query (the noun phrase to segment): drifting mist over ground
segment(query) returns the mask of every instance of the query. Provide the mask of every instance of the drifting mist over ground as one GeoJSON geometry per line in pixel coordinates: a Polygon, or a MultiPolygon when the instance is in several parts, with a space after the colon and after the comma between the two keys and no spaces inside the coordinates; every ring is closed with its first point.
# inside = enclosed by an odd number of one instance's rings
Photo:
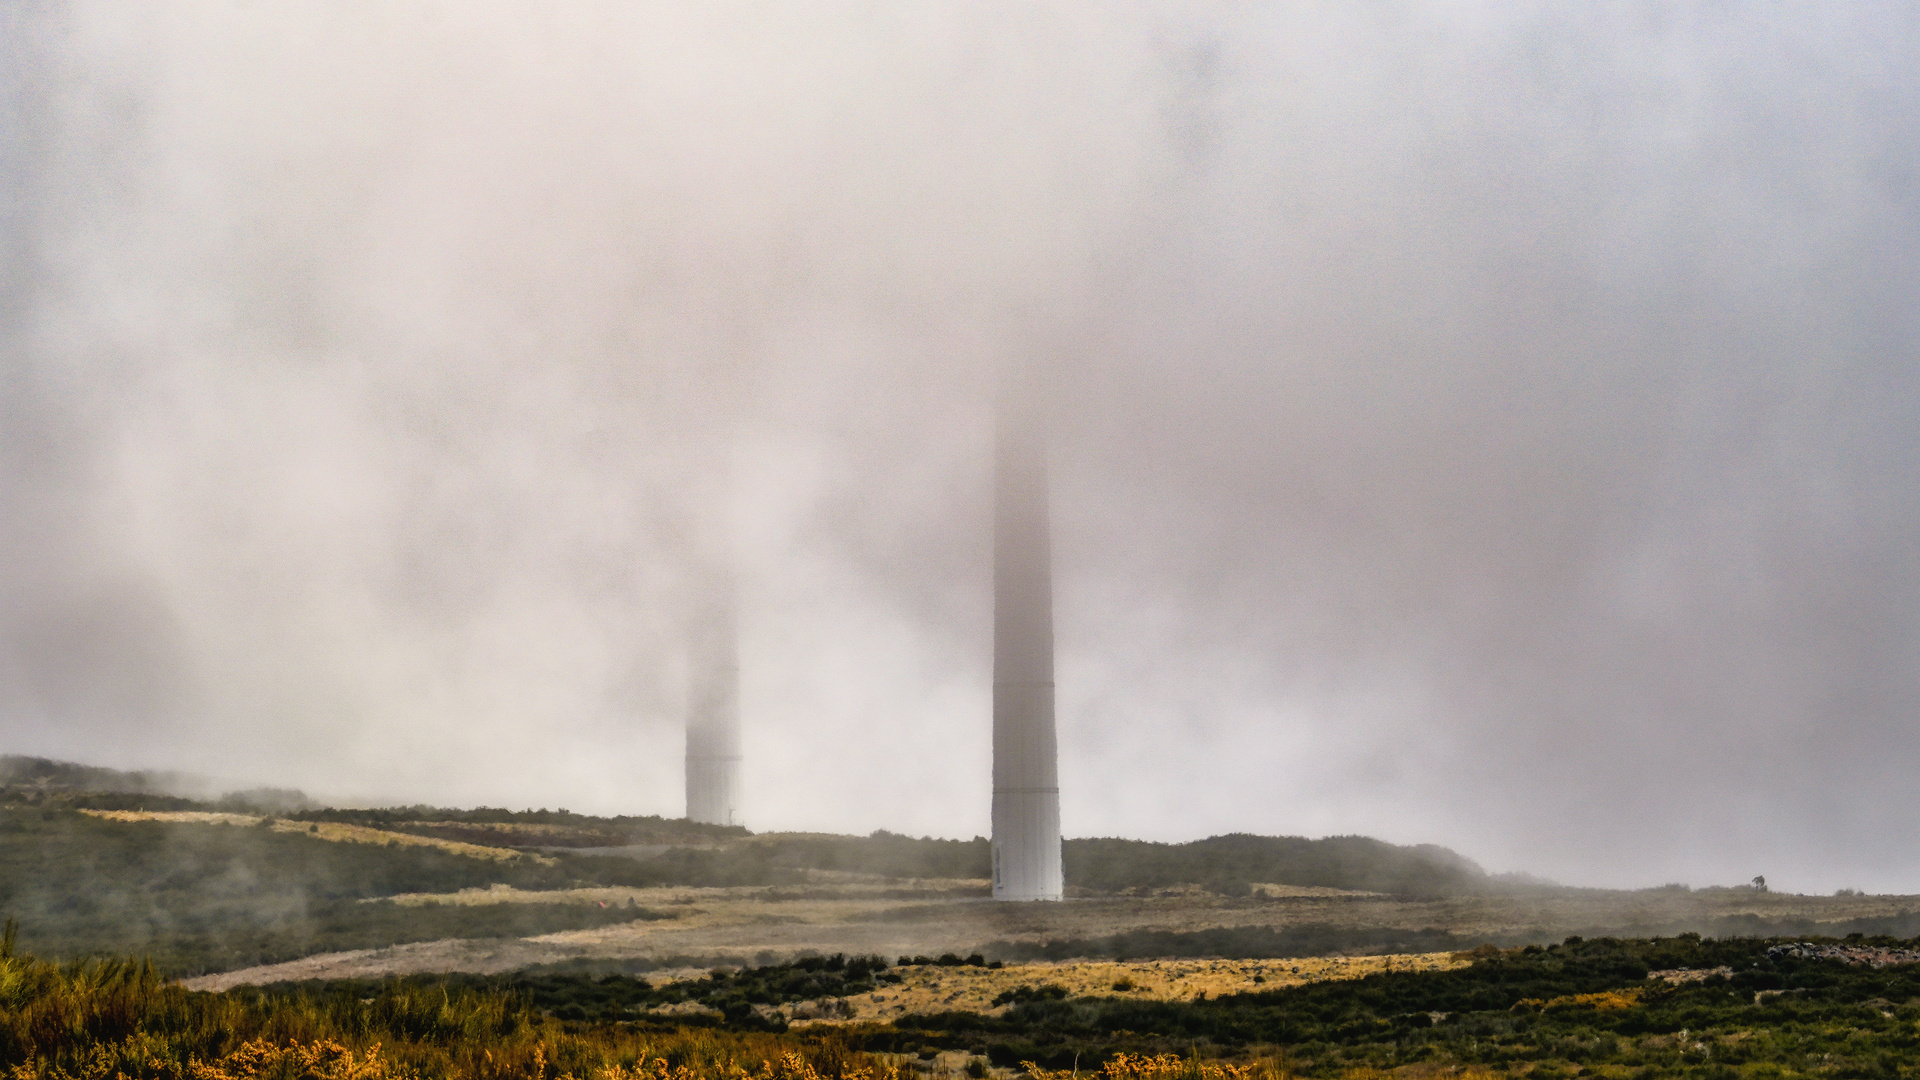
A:
{"type": "Polygon", "coordinates": [[[1063,824],[1069,836],[1364,832],[1580,883],[1736,882],[1764,872],[1777,888],[1919,890],[1919,697],[1920,16],[1901,4],[1761,10],[1712,4],[766,4],[435,2],[13,3],[0,12],[0,184],[0,750],[301,787],[328,798],[678,813],[685,616],[715,559],[738,564],[748,825],[971,836],[988,827],[990,401],[1005,380],[1052,414],[1063,824]]]}

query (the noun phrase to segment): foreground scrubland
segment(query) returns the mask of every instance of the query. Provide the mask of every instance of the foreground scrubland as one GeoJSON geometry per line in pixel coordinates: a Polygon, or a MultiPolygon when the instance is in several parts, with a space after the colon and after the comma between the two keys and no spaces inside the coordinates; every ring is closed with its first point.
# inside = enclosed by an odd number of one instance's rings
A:
{"type": "Polygon", "coordinates": [[[61,966],[0,954],[0,1068],[8,1077],[536,1077],[776,1080],[879,1080],[896,1076],[1027,1071],[1039,1080],[1102,1072],[1112,1080],[1250,1080],[1254,1077],[1521,1076],[1550,1080],[1574,1077],[1905,1077],[1920,1074],[1920,974],[1910,962],[1878,967],[1857,961],[1873,945],[1903,961],[1920,942],[1854,940],[1823,950],[1763,939],[1685,938],[1581,941],[1511,950],[1481,949],[1443,970],[1381,970],[1365,976],[1185,1000],[1143,1000],[1120,987],[1080,994],[1049,980],[1049,965],[998,968],[1024,980],[990,1010],[914,1013],[891,1021],[793,1024],[794,1015],[830,1013],[834,999],[896,985],[919,968],[983,967],[986,962],[823,958],[677,981],[558,972],[287,985],[204,994],[164,983],[147,964],[100,960],[61,966]]]}
{"type": "Polygon", "coordinates": [[[197,993],[164,983],[148,964],[102,960],[57,967],[25,957],[0,956],[0,1064],[9,1080],[33,1078],[157,1077],[202,1080],[247,1077],[377,1078],[411,1076],[497,1078],[598,1077],[613,1080],[642,1075],[668,1080],[723,1078],[774,1080],[855,1080],[892,1075],[894,1070],[831,1039],[698,1029],[639,1029],[612,1024],[569,1024],[540,1013],[512,994],[496,990],[394,985],[366,999],[326,992],[271,995],[197,993]]]}

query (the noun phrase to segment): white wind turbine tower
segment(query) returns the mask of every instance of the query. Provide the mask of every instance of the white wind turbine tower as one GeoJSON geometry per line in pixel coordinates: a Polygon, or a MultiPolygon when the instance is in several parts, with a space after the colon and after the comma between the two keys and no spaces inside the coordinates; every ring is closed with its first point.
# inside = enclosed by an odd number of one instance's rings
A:
{"type": "Polygon", "coordinates": [[[993,893],[996,900],[1060,900],[1063,895],[1062,854],[1058,789],[1048,491],[1045,440],[1039,427],[1019,407],[1002,403],[996,442],[995,596],[994,647],[992,849],[993,893]]]}
{"type": "Polygon", "coordinates": [[[705,593],[697,599],[698,608],[690,636],[688,713],[686,731],[686,817],[693,822],[727,825],[739,824],[737,812],[741,750],[739,724],[736,619],[731,575],[723,571],[712,574],[705,593]]]}
{"type": "Polygon", "coordinates": [[[738,826],[742,753],[740,726],[737,592],[730,523],[733,471],[724,450],[711,450],[712,460],[701,476],[694,520],[700,524],[696,532],[694,591],[687,605],[688,685],[685,754],[686,817],[692,822],[738,826]]]}

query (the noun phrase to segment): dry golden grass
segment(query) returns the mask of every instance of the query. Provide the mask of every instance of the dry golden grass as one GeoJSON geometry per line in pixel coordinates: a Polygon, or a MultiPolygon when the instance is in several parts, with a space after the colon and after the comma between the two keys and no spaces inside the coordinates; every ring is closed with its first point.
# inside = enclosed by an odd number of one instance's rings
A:
{"type": "Polygon", "coordinates": [[[412,823],[424,828],[493,839],[524,846],[591,847],[616,847],[630,845],[652,845],[700,848],[714,848],[739,841],[690,836],[671,829],[662,837],[659,829],[636,828],[607,824],[563,824],[528,822],[471,822],[452,820],[422,820],[412,823]]]}
{"type": "Polygon", "coordinates": [[[1597,1011],[1628,1009],[1639,1005],[1644,995],[1644,989],[1635,988],[1592,993],[1560,996],[1545,1000],[1532,998],[1522,999],[1513,1006],[1514,1011],[1538,1011],[1587,1008],[1597,1011]]]}
{"type": "MultiPolygon", "coordinates": [[[[1156,1056],[1132,1055],[1121,1053],[1108,1060],[1100,1072],[1087,1072],[1088,1080],[1279,1080],[1289,1075],[1275,1060],[1239,1065],[1164,1054],[1156,1056]]],[[[1047,1070],[1029,1062],[1024,1065],[1032,1080],[1078,1080],[1080,1070],[1047,1070]]]]}
{"type": "MultiPolygon", "coordinates": [[[[505,861],[528,859],[544,864],[552,864],[552,858],[500,847],[493,847],[334,822],[306,822],[273,818],[270,828],[279,833],[296,833],[331,842],[429,847],[468,857],[505,861]]],[[[259,815],[190,811],[116,811],[87,809],[80,812],[104,819],[129,822],[146,821],[210,824],[250,827],[259,825],[264,819],[259,815]]]]}
{"type": "Polygon", "coordinates": [[[106,820],[127,822],[144,821],[249,826],[257,825],[260,820],[260,816],[230,813],[187,811],[124,811],[81,809],[80,813],[106,820]]]}
{"type": "MultiPolygon", "coordinates": [[[[1103,1077],[1107,1080],[1251,1080],[1251,1067],[1185,1060],[1176,1055],[1135,1058],[1122,1053],[1110,1061],[1101,1073],[1089,1073],[1089,1078],[1103,1077]]],[[[1078,1080],[1078,1069],[1047,1070],[1029,1062],[1024,1064],[1032,1080],[1078,1080]]]]}
{"type": "MultiPolygon", "coordinates": [[[[269,1039],[254,1039],[218,1057],[192,1057],[184,1062],[140,1053],[145,1047],[127,1044],[103,1044],[75,1070],[48,1068],[44,1062],[31,1061],[8,1068],[3,1080],[117,1080],[135,1073],[170,1080],[260,1080],[289,1077],[299,1080],[418,1080],[422,1072],[385,1055],[377,1042],[360,1054],[332,1039],[281,1044],[269,1039]]],[[[546,1059],[545,1046],[536,1044],[525,1062],[494,1062],[490,1053],[472,1067],[447,1074],[482,1076],[492,1080],[796,1080],[901,1080],[902,1070],[875,1058],[864,1064],[851,1060],[824,1074],[800,1053],[790,1052],[753,1063],[734,1059],[673,1062],[664,1057],[648,1057],[645,1048],[631,1065],[616,1060],[577,1072],[562,1072],[546,1059]]]]}
{"type": "MultiPolygon", "coordinates": [[[[992,1005],[996,996],[1021,987],[1059,986],[1073,996],[1109,996],[1148,1000],[1178,1001],[1279,988],[1320,981],[1354,979],[1386,971],[1437,971],[1466,966],[1470,962],[1447,953],[1380,956],[1310,958],[1278,960],[1168,960],[1125,962],[1093,961],[1013,964],[997,969],[924,965],[894,969],[903,981],[845,999],[853,1013],[819,1021],[836,1023],[880,1020],[908,1014],[960,1011],[997,1014],[1009,1007],[992,1005]]],[[[688,978],[705,973],[685,972],[688,978]]]]}
{"type": "MultiPolygon", "coordinates": [[[[1239,1064],[1170,1055],[1151,1056],[1119,1054],[1107,1062],[1101,1070],[1085,1072],[1086,1080],[1290,1080],[1295,1074],[1282,1060],[1270,1058],[1239,1064]]],[[[1479,1065],[1462,1066],[1424,1062],[1386,1070],[1363,1066],[1346,1068],[1340,1072],[1340,1080],[1489,1080],[1496,1075],[1489,1067],[1479,1065]]],[[[1081,1075],[1080,1070],[1048,1070],[1029,1063],[1026,1067],[1031,1080],[1074,1080],[1081,1075]]]]}
{"type": "Polygon", "coordinates": [[[781,1080],[906,1080],[896,1058],[857,1053],[832,1031],[786,1034],[726,1032],[703,1028],[648,1032],[617,1024],[572,1025],[542,1014],[511,994],[460,987],[387,987],[366,998],[197,994],[165,981],[149,963],[114,960],[57,965],[13,954],[11,924],[0,938],[0,1080],[425,1080],[781,1080]]]}

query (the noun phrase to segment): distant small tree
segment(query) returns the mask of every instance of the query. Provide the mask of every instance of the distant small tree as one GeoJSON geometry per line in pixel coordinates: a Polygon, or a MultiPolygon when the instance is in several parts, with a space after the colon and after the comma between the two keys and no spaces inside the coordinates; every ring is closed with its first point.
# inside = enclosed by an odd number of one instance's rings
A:
{"type": "Polygon", "coordinates": [[[1751,885],[1756,891],[1765,893],[1769,891],[1764,875],[1757,875],[1752,880],[1751,885]]]}

